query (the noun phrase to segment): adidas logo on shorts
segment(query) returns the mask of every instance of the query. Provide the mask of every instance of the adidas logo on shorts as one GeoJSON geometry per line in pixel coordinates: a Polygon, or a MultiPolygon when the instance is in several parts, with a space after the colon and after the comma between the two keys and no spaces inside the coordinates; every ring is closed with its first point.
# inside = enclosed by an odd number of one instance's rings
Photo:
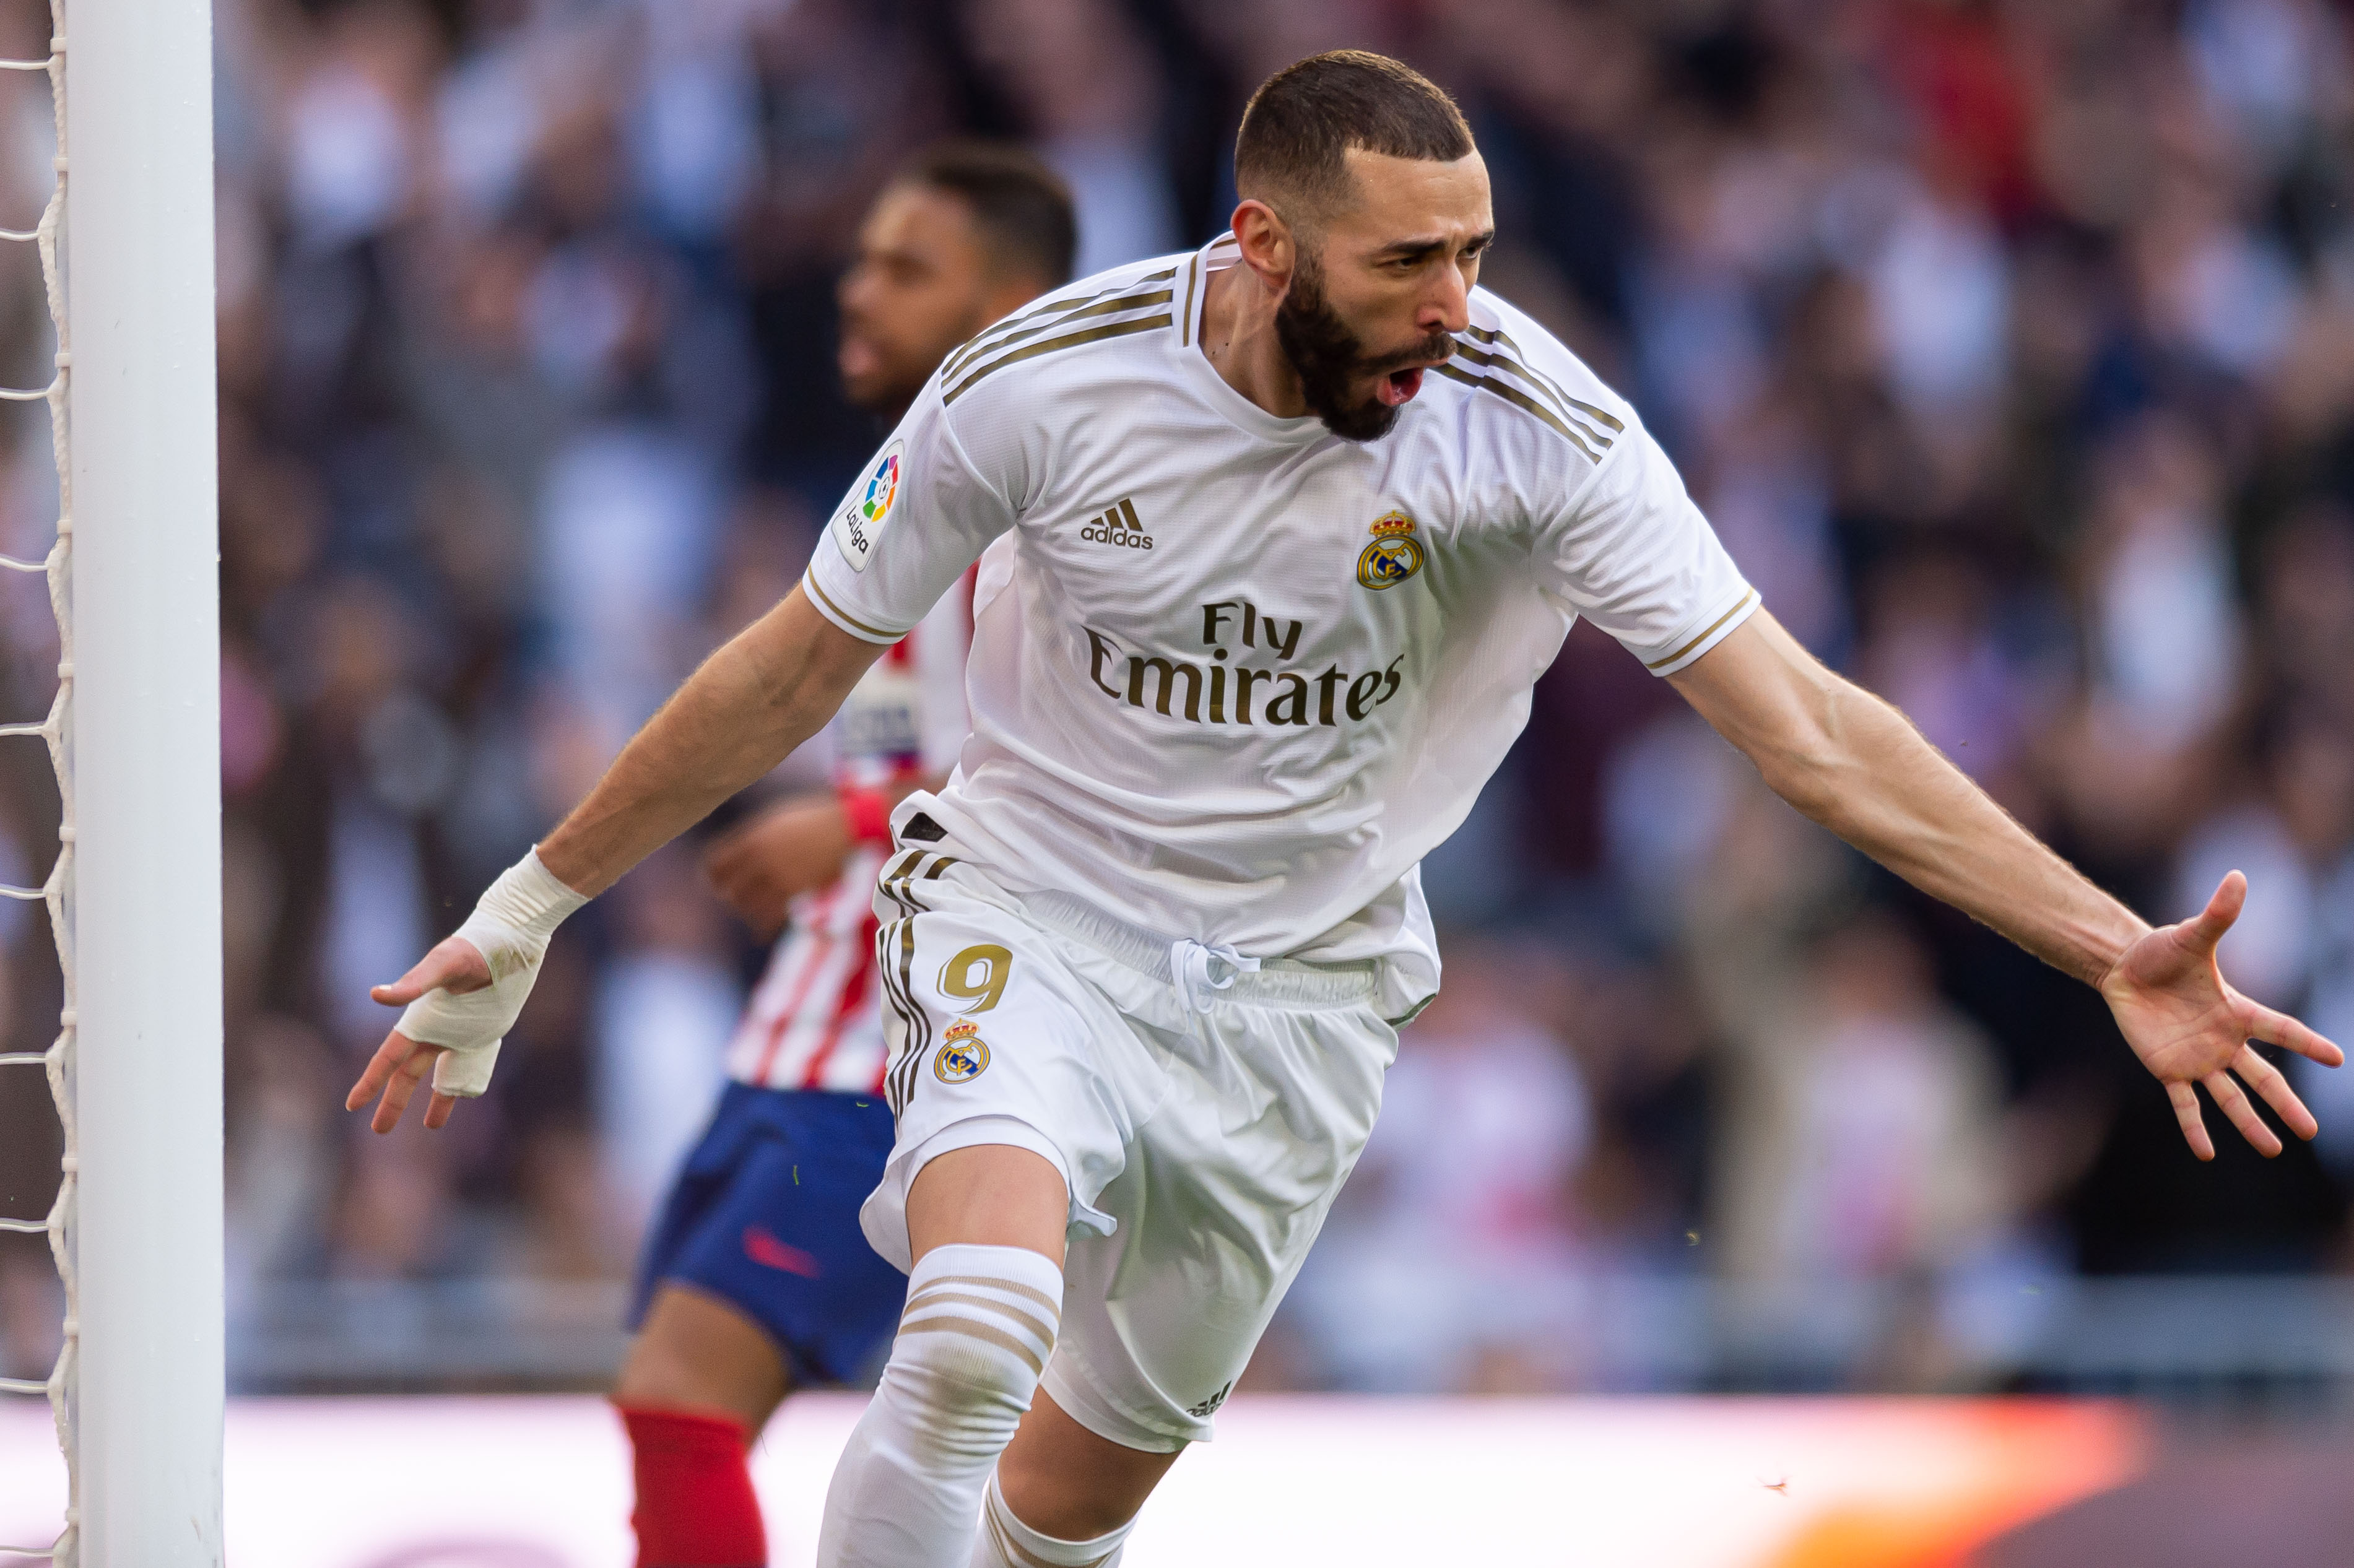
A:
{"type": "Polygon", "coordinates": [[[1143,529],[1130,500],[1124,497],[1082,529],[1079,536],[1088,541],[1148,551],[1153,548],[1153,539],[1143,529]]]}
{"type": "Polygon", "coordinates": [[[1220,1408],[1235,1386],[1231,1382],[1207,1399],[1189,1409],[1188,1414],[1197,1418],[1206,1418],[1220,1408]]]}

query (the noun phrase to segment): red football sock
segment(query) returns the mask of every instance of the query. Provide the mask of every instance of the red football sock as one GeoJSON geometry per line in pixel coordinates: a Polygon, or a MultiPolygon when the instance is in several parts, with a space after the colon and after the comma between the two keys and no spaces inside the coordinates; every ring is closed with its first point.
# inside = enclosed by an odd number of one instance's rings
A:
{"type": "Polygon", "coordinates": [[[719,1414],[618,1406],[632,1447],[636,1505],[631,1520],[639,1541],[638,1568],[765,1568],[768,1560],[762,1521],[747,1460],[749,1435],[739,1422],[719,1414]]]}

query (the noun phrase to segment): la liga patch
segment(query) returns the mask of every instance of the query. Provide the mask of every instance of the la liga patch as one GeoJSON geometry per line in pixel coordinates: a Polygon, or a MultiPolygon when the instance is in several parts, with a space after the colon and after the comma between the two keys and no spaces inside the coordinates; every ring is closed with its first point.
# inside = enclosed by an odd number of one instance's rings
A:
{"type": "Polygon", "coordinates": [[[875,545],[893,512],[903,482],[904,441],[895,440],[885,448],[863,482],[854,487],[831,528],[838,548],[854,571],[863,573],[875,545]]]}

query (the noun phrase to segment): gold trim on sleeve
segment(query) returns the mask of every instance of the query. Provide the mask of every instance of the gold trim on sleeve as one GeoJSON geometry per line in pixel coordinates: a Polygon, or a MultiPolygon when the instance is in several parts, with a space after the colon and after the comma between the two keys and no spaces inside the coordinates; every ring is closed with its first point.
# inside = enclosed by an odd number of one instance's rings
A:
{"type": "Polygon", "coordinates": [[[1705,641],[1736,615],[1755,602],[1758,597],[1755,589],[1751,589],[1733,607],[1675,652],[1659,660],[1648,662],[1646,668],[1654,672],[1677,662],[1705,641]]]}
{"type": "Polygon", "coordinates": [[[803,585],[826,610],[870,640],[879,641],[886,644],[895,643],[907,635],[905,631],[890,631],[871,626],[846,612],[826,593],[816,580],[814,571],[804,573],[803,585]]]}

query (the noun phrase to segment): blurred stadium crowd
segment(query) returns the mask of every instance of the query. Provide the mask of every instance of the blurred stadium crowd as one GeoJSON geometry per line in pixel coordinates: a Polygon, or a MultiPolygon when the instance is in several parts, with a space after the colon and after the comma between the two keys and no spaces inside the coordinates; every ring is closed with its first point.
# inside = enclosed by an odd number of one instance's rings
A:
{"type": "MultiPolygon", "coordinates": [[[[879,435],[834,385],[832,291],[863,208],[909,149],[959,130],[1026,140],[1070,179],[1082,214],[1081,271],[1206,239],[1232,205],[1228,139],[1249,88],[1299,54],[1346,42],[1401,54],[1458,93],[1494,174],[1501,238],[1482,280],[1545,322],[1637,402],[1770,607],[1818,652],[1897,702],[2008,807],[2154,919],[2186,914],[2234,865],[2255,889],[2226,961],[2243,988],[2354,1041],[2354,6],[2325,0],[220,0],[218,18],[220,427],[232,1308],[293,1281],[613,1278],[717,1081],[719,1051],[758,956],[676,847],[565,928],[492,1093],[440,1136],[370,1139],[339,1098],[389,1015],[367,1001],[570,801],[695,659],[790,588],[829,503],[879,435]]],[[[1413,1390],[1801,1385],[1930,1388],[1999,1383],[2049,1297],[2087,1275],[2329,1273],[2353,1265],[2354,1080],[2304,1074],[2325,1138],[2266,1165],[2231,1139],[2200,1170],[2092,996],[1867,868],[1772,799],[1661,683],[1582,627],[1547,678],[1515,758],[1426,875],[1451,938],[1446,995],[1408,1033],[1373,1146],[1254,1375],[1268,1385],[1413,1390]]],[[[56,1180],[54,1126],[31,1073],[0,1083],[0,1207],[39,1213],[56,1180]]],[[[46,1045],[58,992],[37,907],[1,911],[0,1039],[46,1045]]],[[[29,223],[48,182],[48,99],[38,76],[0,81],[0,224],[29,223]]],[[[38,881],[58,820],[43,758],[0,751],[0,881],[38,881]]],[[[38,406],[5,425],[0,548],[37,557],[55,514],[38,406]]],[[[8,581],[0,652],[6,717],[46,707],[57,654],[37,578],[8,581]]],[[[0,1252],[0,1363],[46,1368],[55,1289],[37,1246],[0,1252]]],[[[50,348],[30,257],[0,256],[0,369],[37,385],[50,348]]],[[[12,0],[5,54],[37,54],[47,13],[12,0]]]]}

